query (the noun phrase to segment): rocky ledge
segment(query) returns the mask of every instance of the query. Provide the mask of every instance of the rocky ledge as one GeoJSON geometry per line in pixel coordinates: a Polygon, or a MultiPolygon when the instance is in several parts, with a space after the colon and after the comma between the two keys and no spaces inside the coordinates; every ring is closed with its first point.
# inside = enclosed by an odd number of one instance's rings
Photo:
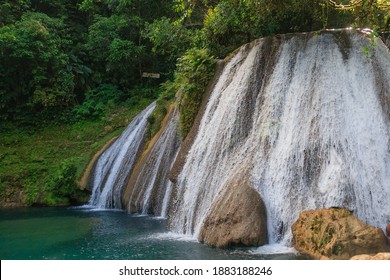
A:
{"type": "Polygon", "coordinates": [[[292,225],[293,241],[293,246],[301,253],[309,255],[316,259],[349,259],[357,255],[374,255],[380,252],[390,252],[390,247],[387,243],[387,238],[382,230],[368,225],[358,219],[347,209],[332,208],[328,209],[310,210],[301,212],[299,219],[292,225]]]}

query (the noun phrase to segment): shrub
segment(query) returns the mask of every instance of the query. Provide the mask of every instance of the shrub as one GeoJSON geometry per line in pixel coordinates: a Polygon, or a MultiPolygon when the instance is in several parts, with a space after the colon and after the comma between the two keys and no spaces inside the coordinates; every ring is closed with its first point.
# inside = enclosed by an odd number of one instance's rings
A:
{"type": "Polygon", "coordinates": [[[207,49],[192,48],[186,52],[183,56],[178,59],[177,68],[175,72],[173,81],[168,81],[162,84],[160,89],[161,91],[158,99],[156,108],[152,114],[148,119],[149,125],[149,137],[150,139],[159,131],[162,122],[168,111],[168,107],[173,101],[177,93],[178,104],[179,108],[179,132],[182,139],[186,137],[193,124],[202,102],[205,90],[214,72],[215,59],[209,53],[207,49]]]}
{"type": "Polygon", "coordinates": [[[73,111],[78,119],[84,119],[89,118],[102,117],[106,111],[107,106],[113,106],[118,103],[123,97],[123,92],[117,89],[114,85],[102,84],[96,88],[88,91],[86,93],[84,102],[80,105],[76,106],[73,111]]]}
{"type": "Polygon", "coordinates": [[[54,196],[62,198],[71,198],[77,190],[76,178],[77,168],[74,163],[70,161],[66,161],[60,164],[58,171],[51,177],[46,186],[46,191],[51,192],[54,196]]]}
{"type": "Polygon", "coordinates": [[[179,120],[180,134],[183,139],[186,137],[193,124],[200,107],[206,88],[214,72],[215,59],[209,55],[208,49],[198,49],[194,48],[186,52],[178,61],[174,83],[181,96],[179,96],[179,111],[180,115],[179,120]]]}

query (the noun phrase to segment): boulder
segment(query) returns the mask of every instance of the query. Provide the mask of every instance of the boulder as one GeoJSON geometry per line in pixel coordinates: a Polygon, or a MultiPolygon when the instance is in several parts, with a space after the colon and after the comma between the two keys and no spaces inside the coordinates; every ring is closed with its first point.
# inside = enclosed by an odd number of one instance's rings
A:
{"type": "Polygon", "coordinates": [[[353,256],[363,254],[375,254],[379,252],[389,252],[389,247],[387,244],[386,238],[382,230],[368,225],[358,219],[347,209],[333,208],[328,209],[310,210],[301,212],[298,220],[292,225],[293,241],[293,246],[300,252],[311,256],[317,259],[325,258],[334,259],[349,259],[353,256]]]}
{"type": "Polygon", "coordinates": [[[390,253],[379,253],[375,255],[368,255],[366,254],[353,256],[351,259],[352,260],[390,260],[390,253]]]}
{"type": "Polygon", "coordinates": [[[234,245],[243,246],[260,246],[267,243],[266,213],[264,204],[258,192],[250,186],[249,182],[245,180],[237,180],[228,183],[220,194],[202,225],[201,231],[199,236],[199,240],[211,246],[221,248],[226,248],[234,245]]]}

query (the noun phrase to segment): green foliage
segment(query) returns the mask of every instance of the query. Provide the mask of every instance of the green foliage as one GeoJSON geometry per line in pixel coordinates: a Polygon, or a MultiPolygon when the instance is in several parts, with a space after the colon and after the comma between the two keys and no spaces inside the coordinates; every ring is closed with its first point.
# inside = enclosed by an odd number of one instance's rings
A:
{"type": "MultiPolygon", "coordinates": [[[[72,123],[53,124],[47,125],[39,129],[29,130],[11,125],[6,126],[1,122],[0,127],[0,201],[17,201],[22,198],[25,205],[39,204],[52,205],[64,204],[76,201],[80,202],[85,200],[88,194],[78,190],[75,186],[74,179],[79,178],[91,158],[107,141],[121,133],[126,125],[145,107],[152,101],[144,97],[130,107],[119,105],[107,110],[105,117],[92,120],[83,120],[72,123]],[[78,170],[74,176],[75,166],[78,170]],[[63,183],[65,187],[60,187],[63,183]]],[[[144,90],[145,95],[150,94],[148,90],[144,90]]]]}
{"type": "Polygon", "coordinates": [[[101,84],[97,88],[87,91],[85,94],[85,100],[81,105],[77,105],[72,111],[76,118],[76,120],[91,119],[104,119],[108,113],[113,113],[118,106],[125,106],[131,108],[137,108],[146,106],[152,100],[156,98],[155,90],[150,88],[142,88],[138,87],[131,90],[127,93],[122,91],[110,84],[101,84]]]}
{"type": "Polygon", "coordinates": [[[130,18],[126,16],[122,15],[113,15],[108,17],[104,17],[97,15],[95,18],[94,22],[89,28],[88,40],[87,44],[87,48],[94,61],[99,62],[104,62],[108,58],[109,54],[110,47],[113,40],[119,38],[133,40],[138,39],[137,34],[139,27],[139,18],[135,17],[130,18]]]}
{"type": "Polygon", "coordinates": [[[8,0],[6,1],[1,1],[0,6],[0,27],[10,24],[12,24],[16,21],[19,20],[23,13],[27,11],[30,7],[31,1],[27,0],[8,0]]]}
{"type": "Polygon", "coordinates": [[[238,47],[257,38],[278,33],[286,33],[318,30],[326,28],[344,28],[353,25],[357,27],[368,27],[386,31],[389,27],[390,3],[385,0],[370,1],[360,1],[300,0],[283,1],[271,0],[249,0],[245,1],[239,0],[204,1],[179,1],[177,6],[186,19],[198,9],[203,9],[203,39],[207,47],[211,50],[212,54],[222,58],[238,47]]]}
{"type": "Polygon", "coordinates": [[[280,33],[315,30],[321,28],[321,22],[322,22],[320,1],[299,0],[285,1],[256,1],[222,0],[214,8],[209,8],[204,20],[204,26],[206,41],[213,54],[222,58],[240,46],[257,38],[274,34],[280,33]]]}
{"type": "Polygon", "coordinates": [[[108,106],[118,105],[124,94],[114,86],[105,84],[103,84],[92,90],[87,91],[85,95],[85,99],[83,103],[75,107],[73,111],[77,118],[80,119],[102,117],[106,112],[108,106]]]}
{"type": "Polygon", "coordinates": [[[390,26],[390,2],[387,0],[375,0],[347,1],[343,1],[344,3],[338,3],[335,1],[328,0],[327,2],[334,10],[343,11],[353,17],[350,23],[357,27],[362,27],[374,29],[379,30],[387,30],[390,26]]]}
{"type": "Polygon", "coordinates": [[[148,132],[147,130],[149,140],[153,138],[158,132],[161,128],[162,123],[165,117],[168,112],[169,107],[174,101],[175,93],[175,89],[172,81],[168,81],[161,85],[160,93],[156,103],[156,107],[152,113],[148,118],[148,132]]]}
{"type": "Polygon", "coordinates": [[[163,63],[167,64],[167,71],[173,71],[177,58],[181,56],[185,51],[191,43],[193,32],[187,29],[182,25],[174,22],[170,19],[163,17],[163,18],[154,20],[153,23],[146,25],[143,35],[146,38],[150,40],[153,46],[151,50],[156,55],[161,59],[158,60],[163,60],[163,63]]]}
{"type": "Polygon", "coordinates": [[[362,51],[364,56],[369,57],[371,57],[373,55],[374,49],[377,44],[378,37],[379,35],[378,33],[374,31],[369,34],[370,40],[370,44],[364,47],[363,47],[362,51]]]}
{"type": "MultiPolygon", "coordinates": [[[[205,35],[209,46],[213,53],[220,57],[223,57],[244,43],[250,41],[254,38],[261,37],[263,28],[262,25],[263,18],[255,16],[252,1],[229,1],[225,0],[220,2],[217,6],[212,9],[210,8],[207,12],[204,22],[205,35]]],[[[270,27],[273,24],[272,19],[269,22],[270,27]]]]}
{"type": "Polygon", "coordinates": [[[57,170],[48,181],[46,185],[45,191],[50,192],[55,196],[63,198],[61,197],[71,198],[77,189],[76,178],[77,168],[75,164],[71,161],[62,162],[57,170]]]}
{"type": "Polygon", "coordinates": [[[40,182],[36,176],[32,176],[27,179],[24,184],[24,203],[27,205],[42,205],[53,206],[57,205],[68,204],[73,201],[79,201],[83,199],[83,192],[79,190],[78,186],[76,182],[77,167],[70,159],[61,163],[57,168],[55,172],[40,182]]]}
{"type": "Polygon", "coordinates": [[[336,256],[341,254],[343,252],[344,248],[345,247],[341,244],[335,244],[332,249],[331,255],[332,253],[332,255],[336,255],[336,256]]]}
{"type": "Polygon", "coordinates": [[[93,67],[98,70],[94,76],[95,81],[99,83],[113,83],[119,86],[129,88],[133,84],[140,82],[140,64],[144,55],[145,47],[141,44],[139,44],[140,30],[142,22],[140,18],[136,16],[132,17],[121,15],[113,15],[109,17],[97,16],[94,24],[90,26],[88,40],[86,47],[93,61],[93,67]]]}
{"type": "Polygon", "coordinates": [[[31,180],[28,180],[24,185],[24,190],[23,188],[24,195],[24,199],[23,203],[26,205],[30,206],[37,203],[41,194],[42,194],[42,188],[35,184],[36,183],[31,180]]]}
{"type": "Polygon", "coordinates": [[[110,12],[117,13],[121,13],[126,12],[133,7],[134,0],[102,0],[104,1],[98,0],[84,0],[80,5],[81,10],[97,12],[102,12],[102,10],[106,10],[107,8],[110,12]]]}
{"type": "Polygon", "coordinates": [[[323,249],[328,243],[332,241],[333,237],[333,236],[335,233],[335,229],[331,226],[328,225],[324,232],[321,240],[319,245],[319,249],[323,249]]]}
{"type": "Polygon", "coordinates": [[[213,74],[214,70],[215,60],[206,49],[194,49],[189,50],[178,60],[177,69],[175,73],[175,78],[174,83],[177,89],[181,94],[179,101],[179,108],[180,116],[179,121],[180,133],[183,139],[185,138],[192,126],[201,104],[205,90],[213,74]]]}
{"type": "MultiPolygon", "coordinates": [[[[83,157],[74,160],[78,174],[91,151],[101,146],[101,139],[96,134],[106,137],[124,125],[133,114],[159,96],[156,110],[149,119],[149,132],[151,137],[158,131],[170,105],[177,93],[180,116],[181,137],[185,137],[190,129],[201,104],[206,87],[213,73],[214,57],[223,58],[238,47],[259,37],[280,33],[317,30],[327,28],[368,27],[378,31],[389,29],[390,5],[389,0],[342,0],[338,1],[326,0],[168,0],[5,0],[0,2],[0,121],[18,126],[11,136],[4,127],[0,127],[1,148],[0,155],[0,193],[8,197],[17,197],[24,192],[26,203],[31,204],[36,202],[50,204],[63,203],[68,199],[55,187],[62,173],[71,176],[66,167],[56,165],[82,153],[83,157]],[[38,135],[38,129],[54,135],[39,135],[56,144],[44,143],[39,138],[29,141],[30,137],[38,135]],[[161,73],[161,79],[142,78],[142,72],[161,73]],[[50,191],[45,190],[45,186],[50,186],[50,191]],[[66,132],[57,132],[63,128],[66,132]]],[[[363,53],[369,57],[376,42],[373,38],[370,45],[363,49],[363,53]]]]}
{"type": "Polygon", "coordinates": [[[176,93],[179,93],[178,101],[179,111],[179,122],[180,136],[184,139],[190,130],[201,105],[206,88],[214,72],[215,59],[209,53],[207,49],[202,49],[194,48],[187,51],[183,56],[178,59],[177,68],[174,75],[174,80],[165,82],[161,87],[161,91],[158,99],[156,108],[148,119],[149,125],[149,140],[160,130],[162,121],[167,113],[169,105],[173,102],[176,93]]]}
{"type": "Polygon", "coordinates": [[[40,13],[25,13],[20,20],[13,25],[7,26],[0,28],[0,51],[2,55],[0,59],[1,66],[0,71],[0,101],[2,105],[0,109],[0,117],[7,119],[11,119],[17,114],[23,114],[26,110],[32,112],[50,107],[66,107],[74,104],[74,74],[66,68],[69,63],[69,57],[66,53],[66,49],[71,43],[70,39],[66,37],[66,28],[61,19],[51,18],[44,14],[40,13]]]}

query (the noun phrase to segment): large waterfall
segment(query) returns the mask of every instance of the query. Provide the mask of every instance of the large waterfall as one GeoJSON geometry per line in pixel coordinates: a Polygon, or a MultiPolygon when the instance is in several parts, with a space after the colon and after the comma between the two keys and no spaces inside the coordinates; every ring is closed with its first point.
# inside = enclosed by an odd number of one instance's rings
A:
{"type": "Polygon", "coordinates": [[[172,229],[176,232],[198,236],[205,219],[227,182],[239,176],[248,179],[264,200],[267,213],[269,242],[288,244],[291,240],[291,226],[301,210],[328,207],[347,207],[358,217],[369,224],[381,227],[390,222],[390,51],[379,39],[375,45],[358,31],[340,31],[278,36],[260,39],[239,49],[227,64],[210,97],[196,137],[177,180],[175,206],[171,216],[172,229]]]}
{"type": "Polygon", "coordinates": [[[147,126],[147,117],[151,114],[155,107],[155,103],[152,103],[131,122],[126,129],[114,143],[102,153],[97,162],[93,172],[93,188],[91,197],[89,203],[89,205],[99,208],[113,208],[122,209],[122,193],[125,186],[131,170],[136,160],[147,126]]]}

